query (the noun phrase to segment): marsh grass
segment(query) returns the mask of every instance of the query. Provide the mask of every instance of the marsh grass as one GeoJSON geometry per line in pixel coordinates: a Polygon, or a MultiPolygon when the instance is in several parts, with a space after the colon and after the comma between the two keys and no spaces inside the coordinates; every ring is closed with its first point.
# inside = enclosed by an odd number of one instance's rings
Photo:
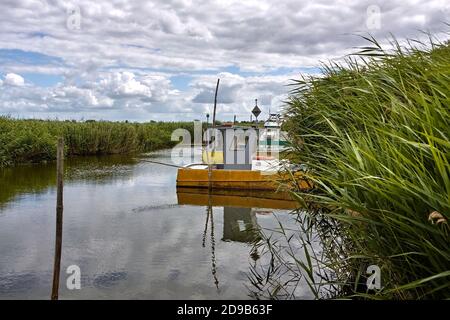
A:
{"type": "MultiPolygon", "coordinates": [[[[329,246],[320,262],[336,275],[332,281],[339,289],[335,297],[402,299],[437,299],[450,297],[450,252],[449,248],[450,194],[450,44],[444,43],[410,41],[408,45],[402,46],[393,40],[393,50],[385,51],[374,38],[365,38],[370,44],[341,64],[333,63],[323,66],[323,77],[305,77],[294,82],[286,110],[289,120],[286,126],[292,141],[291,159],[308,166],[307,176],[316,184],[312,192],[295,191],[295,196],[312,211],[320,208],[322,217],[339,222],[335,228],[338,245],[329,246]],[[381,267],[382,289],[369,292],[365,285],[366,269],[370,264],[381,267]]],[[[307,265],[302,269],[309,270],[307,265]]]]}
{"type": "Polygon", "coordinates": [[[183,128],[193,132],[193,124],[186,122],[161,122],[139,123],[113,122],[102,121],[96,122],[81,122],[46,120],[19,120],[6,117],[0,117],[0,168],[20,163],[41,162],[55,159],[56,149],[56,141],[58,136],[64,136],[66,145],[66,155],[74,156],[120,154],[128,154],[151,151],[174,146],[177,142],[171,141],[171,133],[178,128],[183,128]]]}

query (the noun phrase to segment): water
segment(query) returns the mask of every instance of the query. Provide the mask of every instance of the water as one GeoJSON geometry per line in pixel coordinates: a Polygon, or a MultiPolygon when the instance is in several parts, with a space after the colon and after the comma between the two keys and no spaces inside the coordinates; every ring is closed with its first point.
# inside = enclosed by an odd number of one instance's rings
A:
{"type": "MultiPolygon", "coordinates": [[[[60,299],[245,299],[249,297],[249,268],[256,258],[251,243],[256,238],[256,232],[248,231],[256,227],[267,228],[276,228],[278,223],[276,217],[288,225],[294,223],[288,210],[257,210],[249,208],[223,207],[213,207],[212,219],[207,216],[207,205],[179,205],[176,190],[176,168],[140,161],[129,157],[109,156],[105,157],[89,157],[66,160],[64,202],[63,246],[61,268],[60,299]],[[69,290],[66,286],[66,268],[71,265],[79,265],[81,272],[81,290],[69,290]]],[[[45,299],[50,298],[53,265],[56,197],[54,164],[43,164],[0,170],[0,298],[45,299]]],[[[170,162],[170,151],[164,151],[150,155],[155,161],[170,162]]],[[[311,297],[305,288],[300,295],[311,297]]]]}

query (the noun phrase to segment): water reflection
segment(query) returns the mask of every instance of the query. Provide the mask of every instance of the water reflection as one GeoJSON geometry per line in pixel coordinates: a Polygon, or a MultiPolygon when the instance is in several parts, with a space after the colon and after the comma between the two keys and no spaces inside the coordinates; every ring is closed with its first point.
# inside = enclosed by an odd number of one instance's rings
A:
{"type": "Polygon", "coordinates": [[[260,227],[257,219],[257,215],[264,217],[272,215],[274,209],[298,209],[298,204],[290,198],[288,194],[283,193],[246,191],[242,190],[214,190],[210,191],[200,188],[177,188],[178,205],[206,206],[206,216],[205,225],[202,238],[202,247],[205,247],[209,225],[211,229],[211,253],[212,273],[216,287],[219,289],[219,284],[216,265],[214,227],[213,213],[214,207],[223,207],[223,228],[222,241],[227,242],[245,243],[249,245],[249,250],[248,255],[255,263],[260,257],[256,244],[261,240],[261,236],[260,227]]]}
{"type": "MultiPolygon", "coordinates": [[[[215,248],[216,246],[215,240],[214,221],[214,215],[213,208],[210,204],[207,207],[207,225],[209,220],[211,224],[210,230],[211,228],[211,239],[210,237],[211,245],[211,272],[214,279],[214,283],[217,289],[219,289],[219,282],[217,273],[216,252],[215,248]]],[[[205,243],[205,241],[204,240],[203,243],[203,247],[205,243]]],[[[205,231],[207,230],[206,228],[205,231]]]]}
{"type": "Polygon", "coordinates": [[[234,241],[248,243],[250,244],[260,239],[259,238],[258,226],[257,222],[256,215],[252,208],[224,207],[224,216],[223,241],[234,241]]]}
{"type": "Polygon", "coordinates": [[[18,195],[25,193],[34,193],[41,192],[52,186],[55,186],[56,182],[55,174],[56,170],[56,166],[52,164],[41,165],[39,171],[33,166],[23,166],[12,168],[0,169],[1,192],[0,193],[0,207],[18,195]]]}
{"type": "Polygon", "coordinates": [[[127,276],[127,273],[122,271],[123,272],[116,271],[114,272],[108,272],[101,274],[98,275],[94,278],[93,283],[94,286],[100,288],[110,288],[116,286],[118,282],[125,280],[126,280],[127,276]]]}
{"type": "MultiPolygon", "coordinates": [[[[137,161],[128,157],[92,157],[77,159],[69,159],[66,163],[65,199],[60,298],[67,299],[248,299],[248,291],[245,286],[248,281],[249,262],[258,258],[258,253],[253,251],[253,241],[258,241],[258,228],[276,228],[277,224],[272,211],[289,224],[291,220],[292,201],[279,195],[252,193],[246,195],[220,192],[209,197],[199,190],[176,190],[176,168],[137,161]],[[68,290],[65,286],[65,269],[74,263],[81,268],[81,290],[68,290]]],[[[48,299],[51,288],[55,217],[55,168],[53,164],[23,166],[0,171],[0,298],[21,298],[48,299]]],[[[170,150],[151,155],[160,162],[170,162],[170,150]]]]}
{"type": "MultiPolygon", "coordinates": [[[[116,156],[88,157],[78,157],[66,159],[65,164],[65,181],[70,182],[93,182],[106,184],[131,175],[133,170],[133,166],[138,162],[133,157],[117,155],[116,156]]],[[[1,184],[0,201],[0,207],[17,196],[24,194],[39,193],[56,186],[56,163],[52,162],[51,163],[36,165],[21,165],[14,167],[0,169],[0,180],[1,184]]]]}

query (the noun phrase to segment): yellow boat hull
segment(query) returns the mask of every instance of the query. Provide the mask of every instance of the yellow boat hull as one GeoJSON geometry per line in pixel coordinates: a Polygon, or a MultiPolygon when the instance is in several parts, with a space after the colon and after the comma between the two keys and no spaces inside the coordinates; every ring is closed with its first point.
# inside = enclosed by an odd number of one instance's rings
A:
{"type": "MultiPolygon", "coordinates": [[[[286,181],[291,186],[294,181],[291,175],[277,173],[269,175],[260,173],[262,171],[236,170],[212,169],[211,176],[211,187],[215,189],[230,189],[253,190],[276,190],[283,186],[280,182],[286,181]]],[[[177,187],[208,188],[210,183],[209,180],[208,169],[199,169],[179,168],[177,176],[177,187]]],[[[312,186],[310,182],[303,178],[301,174],[296,173],[294,176],[298,188],[305,190],[312,188],[312,186]]]]}

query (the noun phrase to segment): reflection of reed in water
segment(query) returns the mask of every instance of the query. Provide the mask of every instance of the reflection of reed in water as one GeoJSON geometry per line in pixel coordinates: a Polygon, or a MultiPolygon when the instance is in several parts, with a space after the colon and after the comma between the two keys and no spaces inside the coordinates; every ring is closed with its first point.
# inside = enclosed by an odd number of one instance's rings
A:
{"type": "MultiPolygon", "coordinates": [[[[256,219],[256,215],[252,208],[224,207],[224,218],[223,241],[234,241],[252,244],[260,240],[259,229],[256,219]]],[[[214,225],[213,208],[211,204],[211,198],[209,195],[209,202],[206,208],[206,219],[202,239],[202,247],[205,247],[209,224],[211,224],[210,234],[211,248],[211,257],[212,273],[216,287],[219,289],[219,282],[217,274],[217,265],[215,251],[215,236],[214,225]]],[[[260,258],[257,248],[253,248],[249,256],[255,261],[260,258]]]]}
{"type": "Polygon", "coordinates": [[[39,165],[37,171],[35,166],[30,165],[26,165],[9,168],[0,169],[0,182],[1,186],[0,191],[0,208],[7,203],[19,195],[29,193],[36,193],[44,191],[50,187],[54,187],[56,183],[55,176],[56,167],[53,163],[51,164],[45,164],[39,165]]]}
{"type": "MultiPolygon", "coordinates": [[[[77,157],[65,160],[65,181],[73,183],[81,181],[84,182],[94,182],[100,184],[105,184],[125,179],[131,176],[136,160],[127,156],[116,156],[96,157],[91,156],[87,157],[77,157]]],[[[27,165],[21,165],[14,167],[0,168],[0,208],[15,197],[24,194],[45,192],[47,189],[56,187],[55,173],[56,165],[55,161],[43,164],[27,165]]]]}

